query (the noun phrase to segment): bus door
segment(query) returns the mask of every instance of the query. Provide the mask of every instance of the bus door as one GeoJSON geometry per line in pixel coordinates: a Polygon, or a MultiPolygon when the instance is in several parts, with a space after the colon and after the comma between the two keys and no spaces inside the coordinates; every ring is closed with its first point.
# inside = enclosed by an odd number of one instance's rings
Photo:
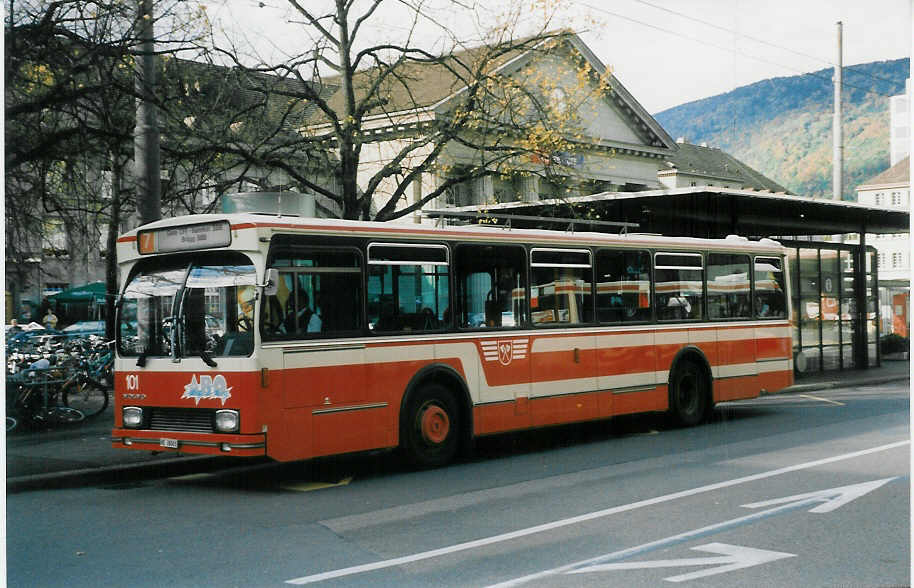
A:
{"type": "Polygon", "coordinates": [[[754,261],[754,312],[757,323],[754,335],[756,350],[756,358],[759,374],[759,387],[769,391],[776,391],[792,384],[792,371],[787,360],[792,355],[791,328],[785,323],[789,317],[788,309],[787,284],[783,259],[778,257],[756,257],[754,261]],[[769,322],[770,325],[763,325],[762,321],[769,322]]]}
{"type": "Polygon", "coordinates": [[[723,401],[752,395],[757,388],[756,348],[753,340],[755,336],[754,329],[739,322],[750,320],[752,315],[749,256],[743,254],[709,253],[707,264],[707,291],[709,320],[720,323],[716,329],[718,357],[715,363],[711,357],[715,380],[714,401],[723,401]]]}
{"type": "MultiPolygon", "coordinates": [[[[529,405],[531,372],[530,350],[532,341],[530,335],[519,332],[527,323],[526,285],[526,254],[521,246],[463,245],[456,248],[456,261],[457,293],[455,297],[457,328],[475,332],[473,354],[480,367],[476,381],[468,381],[477,411],[475,425],[477,435],[530,425],[529,405]]],[[[467,370],[468,377],[476,370],[467,370]]]]}
{"type": "Polygon", "coordinates": [[[591,330],[584,332],[581,328],[594,322],[591,251],[583,249],[534,248],[531,251],[531,323],[542,331],[536,335],[532,350],[532,419],[535,426],[592,419],[600,416],[599,398],[593,394],[597,389],[596,334],[591,330]]]}
{"type": "Polygon", "coordinates": [[[378,447],[379,439],[391,427],[380,425],[384,420],[365,408],[368,403],[366,352],[364,343],[356,343],[349,338],[363,333],[361,254],[343,242],[339,247],[315,246],[295,242],[291,237],[272,252],[270,266],[278,270],[279,283],[275,294],[264,299],[262,334],[265,342],[282,342],[282,402],[285,412],[283,420],[290,436],[301,440],[309,430],[315,456],[378,447]]]}
{"type": "Polygon", "coordinates": [[[658,349],[655,339],[655,329],[649,325],[653,317],[651,301],[651,256],[647,250],[605,249],[597,251],[595,270],[597,285],[596,309],[598,322],[607,328],[597,336],[598,364],[597,368],[601,415],[625,414],[652,409],[661,409],[666,405],[662,388],[658,393],[658,349]]]}

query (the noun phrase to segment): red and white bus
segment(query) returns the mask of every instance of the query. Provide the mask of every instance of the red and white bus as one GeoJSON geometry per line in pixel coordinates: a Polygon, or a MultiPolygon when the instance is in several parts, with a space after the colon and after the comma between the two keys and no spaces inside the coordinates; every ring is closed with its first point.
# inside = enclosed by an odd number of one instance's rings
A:
{"type": "Polygon", "coordinates": [[[274,458],[283,461],[400,446],[419,465],[441,465],[480,435],[664,410],[683,426],[700,423],[715,403],[776,392],[794,382],[786,253],[778,243],[734,237],[713,240],[565,232],[473,226],[438,228],[413,225],[241,214],[216,214],[163,219],[122,236],[117,243],[123,283],[119,300],[113,445],[120,448],[274,458]]]}

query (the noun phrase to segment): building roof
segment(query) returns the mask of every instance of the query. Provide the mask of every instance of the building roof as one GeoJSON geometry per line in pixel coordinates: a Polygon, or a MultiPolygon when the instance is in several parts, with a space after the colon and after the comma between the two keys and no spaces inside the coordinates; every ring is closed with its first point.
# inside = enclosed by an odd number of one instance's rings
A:
{"type": "Polygon", "coordinates": [[[298,79],[292,75],[280,75],[281,72],[271,72],[248,70],[238,67],[172,58],[162,61],[162,84],[174,86],[172,92],[187,102],[197,102],[215,114],[241,118],[268,115],[274,124],[280,124],[291,129],[307,119],[316,108],[315,103],[307,97],[317,94],[326,99],[337,89],[298,79]],[[253,111],[257,105],[265,106],[265,110],[253,111]]]}
{"type": "Polygon", "coordinates": [[[872,178],[864,184],[858,186],[857,190],[863,190],[880,186],[896,184],[910,184],[910,155],[891,167],[887,170],[872,178]]]}
{"type": "MultiPolygon", "coordinates": [[[[599,74],[606,72],[607,68],[575,33],[568,31],[553,31],[544,34],[499,45],[485,45],[456,51],[439,59],[430,58],[426,61],[413,61],[398,65],[376,92],[383,103],[376,105],[369,111],[368,115],[381,115],[432,109],[446,109],[450,102],[461,95],[471,83],[491,74],[509,75],[539,55],[561,48],[579,55],[599,74]]],[[[647,145],[675,150],[676,146],[671,137],[614,76],[609,75],[613,103],[631,120],[632,125],[643,137],[647,145]]],[[[378,76],[378,67],[356,72],[353,82],[357,103],[369,94],[378,76]]],[[[337,113],[342,111],[344,94],[337,91],[327,102],[337,113]]],[[[322,84],[335,91],[341,87],[339,76],[321,79],[322,84]]],[[[321,119],[322,113],[316,112],[316,117],[321,119]]]]}
{"type": "MultiPolygon", "coordinates": [[[[679,149],[671,153],[667,162],[671,169],[682,174],[691,174],[715,178],[728,182],[732,182],[734,188],[738,188],[788,193],[785,188],[722,150],[705,146],[679,142],[679,149]]],[[[660,176],[670,172],[661,170],[660,176]]]]}

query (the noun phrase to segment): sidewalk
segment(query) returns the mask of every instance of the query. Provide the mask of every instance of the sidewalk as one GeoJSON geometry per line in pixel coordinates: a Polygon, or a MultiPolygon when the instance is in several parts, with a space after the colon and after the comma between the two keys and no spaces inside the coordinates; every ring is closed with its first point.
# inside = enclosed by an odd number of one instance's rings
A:
{"type": "MultiPolygon", "coordinates": [[[[128,480],[158,468],[167,468],[171,471],[192,472],[212,469],[243,458],[212,456],[182,456],[171,453],[154,454],[144,451],[117,450],[112,448],[109,441],[113,419],[113,410],[110,405],[106,412],[91,420],[71,427],[47,431],[31,431],[17,432],[7,435],[5,452],[7,484],[7,492],[54,486],[87,484],[96,481],[128,480]]],[[[909,379],[909,360],[884,360],[882,366],[874,369],[823,373],[798,378],[795,385],[779,393],[795,393],[834,388],[878,384],[909,379]]]]}

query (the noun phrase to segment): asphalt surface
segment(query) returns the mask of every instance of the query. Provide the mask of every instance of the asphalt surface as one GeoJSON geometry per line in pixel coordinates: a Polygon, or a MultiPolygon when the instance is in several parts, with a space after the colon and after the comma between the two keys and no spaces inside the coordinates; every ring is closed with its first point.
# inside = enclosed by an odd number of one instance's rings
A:
{"type": "MultiPolygon", "coordinates": [[[[150,452],[114,449],[109,442],[113,419],[113,409],[110,405],[105,412],[93,419],[74,425],[47,430],[14,431],[6,436],[4,455],[8,493],[44,488],[88,485],[96,482],[127,481],[153,475],[165,469],[172,475],[196,473],[240,465],[256,465],[251,459],[216,456],[185,456],[171,452],[154,454],[150,452]]],[[[873,369],[823,373],[798,378],[797,383],[778,394],[800,394],[818,390],[886,383],[910,379],[910,364],[908,360],[884,360],[882,366],[873,369]]]]}

